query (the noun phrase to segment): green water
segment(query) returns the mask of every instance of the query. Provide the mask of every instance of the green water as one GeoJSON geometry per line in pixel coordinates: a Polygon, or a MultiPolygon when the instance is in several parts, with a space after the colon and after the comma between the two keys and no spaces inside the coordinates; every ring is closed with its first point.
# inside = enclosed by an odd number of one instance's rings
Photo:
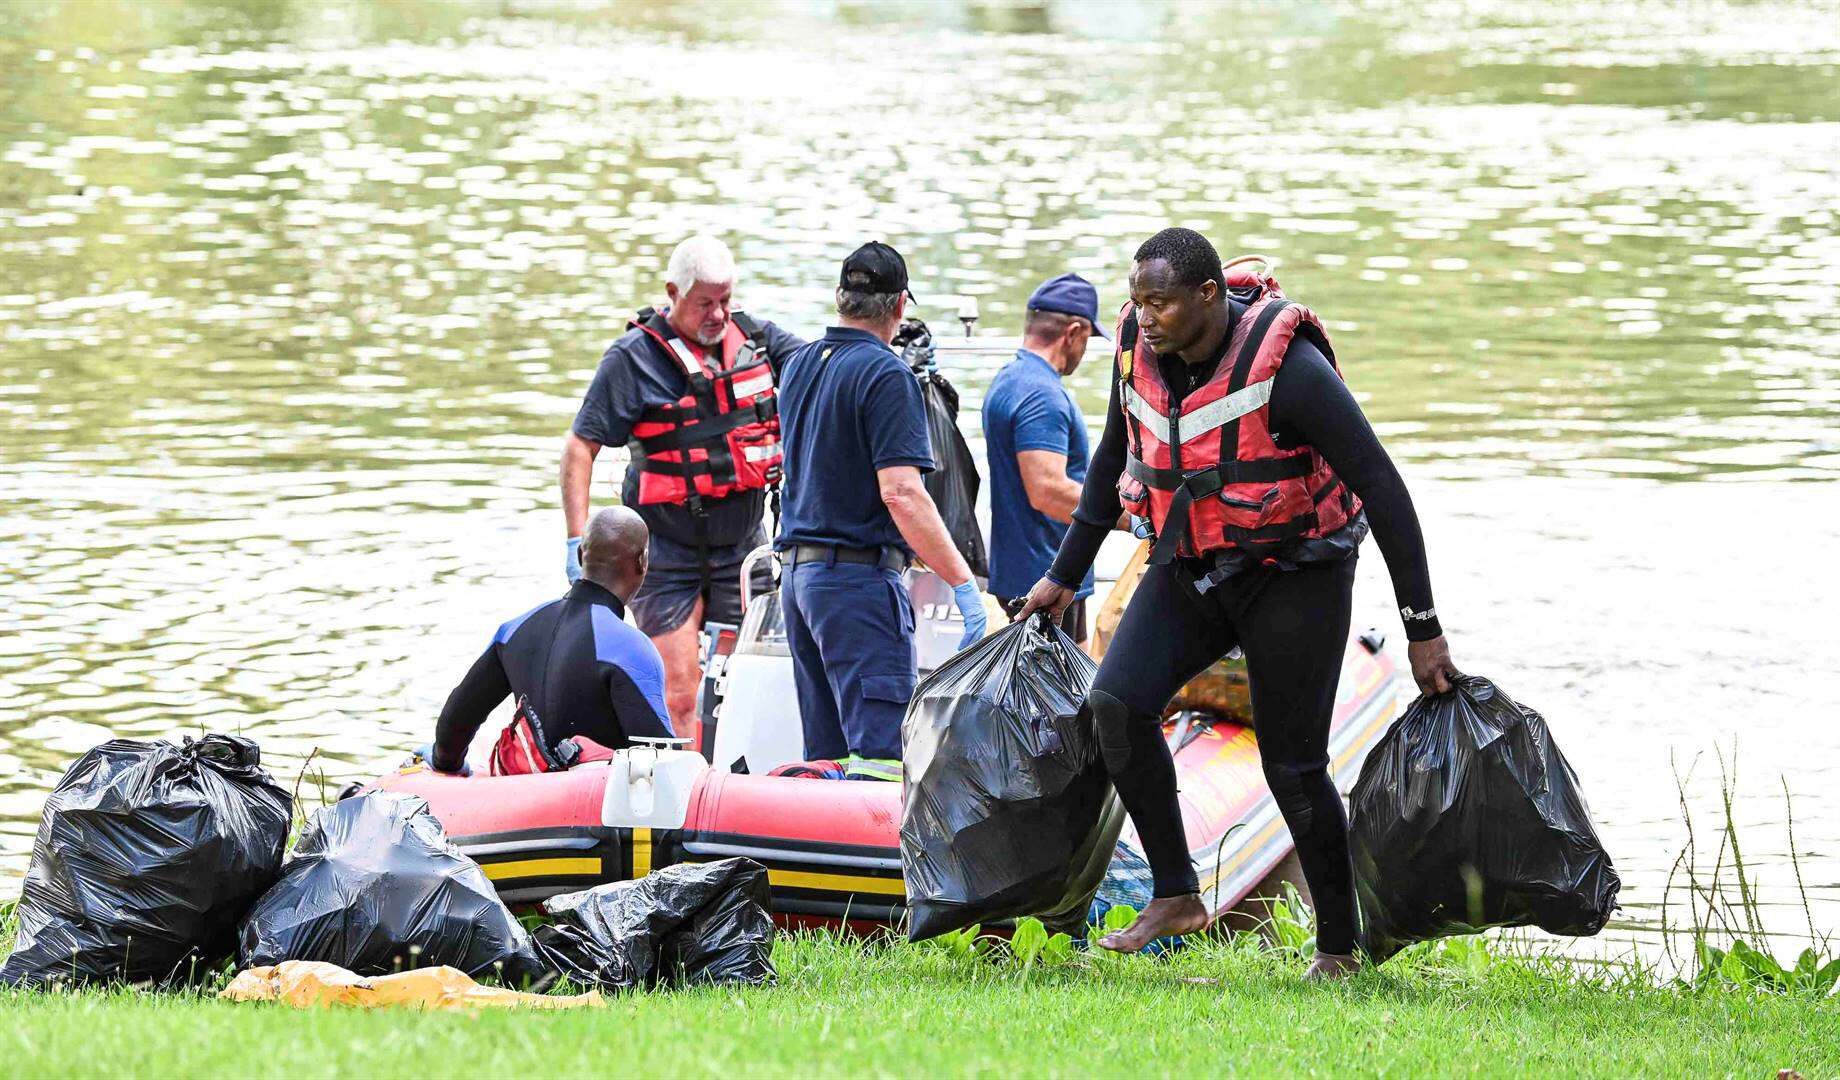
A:
{"type": "MultiPolygon", "coordinates": [[[[952,327],[962,298],[976,298],[992,351],[953,372],[974,405],[1035,282],[1072,268],[1116,306],[1134,245],[1169,222],[1205,229],[1224,251],[1273,255],[1286,290],[1324,314],[1349,378],[1420,496],[1453,642],[1551,712],[1616,839],[1637,905],[1654,903],[1676,839],[1666,753],[1690,756],[1742,729],[1766,795],[1780,770],[1798,779],[1798,835],[1840,844],[1832,726],[1808,719],[1840,698],[1823,611],[1840,586],[1822,558],[1840,537],[1831,482],[1840,475],[1840,14],[1832,5],[1486,4],[1429,13],[1380,5],[968,4],[97,3],[0,4],[0,864],[21,869],[42,794],[73,755],[105,735],[238,728],[260,736],[277,771],[351,777],[425,736],[441,700],[491,625],[557,586],[555,463],[560,439],[600,351],[635,306],[655,301],[669,248],[693,229],[720,233],[737,251],[743,306],[808,334],[823,326],[837,259],[866,237],[887,237],[907,254],[926,318],[952,327]]],[[[1840,863],[1817,851],[1816,896],[1840,897],[1840,863]]],[[[1093,362],[1075,380],[1095,419],[1107,371],[1093,362]]]]}

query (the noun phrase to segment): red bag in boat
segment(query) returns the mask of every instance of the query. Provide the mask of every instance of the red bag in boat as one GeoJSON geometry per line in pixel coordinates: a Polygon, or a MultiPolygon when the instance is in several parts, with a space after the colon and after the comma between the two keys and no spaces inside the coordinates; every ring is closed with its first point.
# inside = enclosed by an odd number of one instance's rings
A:
{"type": "Polygon", "coordinates": [[[562,771],[584,763],[610,760],[614,754],[611,749],[585,736],[574,736],[562,741],[552,748],[543,732],[540,719],[524,697],[520,697],[511,721],[501,733],[491,753],[489,775],[501,776],[562,771]]]}

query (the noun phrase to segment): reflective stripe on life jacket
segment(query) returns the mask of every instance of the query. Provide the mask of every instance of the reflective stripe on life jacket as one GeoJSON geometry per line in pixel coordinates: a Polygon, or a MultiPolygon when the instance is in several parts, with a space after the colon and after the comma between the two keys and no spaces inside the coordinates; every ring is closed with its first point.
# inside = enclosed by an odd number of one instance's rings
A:
{"type": "Polygon", "coordinates": [[[664,316],[646,308],[628,327],[639,329],[676,361],[685,374],[688,390],[677,402],[645,409],[631,431],[637,445],[631,467],[639,471],[638,500],[639,504],[677,504],[699,510],[703,499],[720,499],[740,492],[777,487],[781,477],[778,408],[774,378],[757,323],[737,311],[725,330],[719,358],[712,359],[702,348],[668,332],[664,316]]]}
{"type": "Polygon", "coordinates": [[[1149,520],[1157,538],[1149,558],[1152,564],[1167,563],[1178,555],[1203,556],[1237,547],[1258,558],[1271,560],[1298,542],[1330,535],[1351,521],[1361,505],[1311,445],[1285,450],[1272,438],[1269,403],[1275,378],[1292,339],[1300,332],[1311,336],[1334,367],[1335,361],[1321,323],[1309,309],[1284,299],[1274,279],[1245,272],[1228,275],[1229,292],[1250,304],[1236,322],[1223,359],[1209,379],[1178,402],[1172,402],[1159,365],[1165,361],[1139,340],[1133,306],[1127,303],[1119,314],[1116,357],[1119,397],[1129,433],[1126,468],[1118,483],[1124,509],[1149,520]]]}

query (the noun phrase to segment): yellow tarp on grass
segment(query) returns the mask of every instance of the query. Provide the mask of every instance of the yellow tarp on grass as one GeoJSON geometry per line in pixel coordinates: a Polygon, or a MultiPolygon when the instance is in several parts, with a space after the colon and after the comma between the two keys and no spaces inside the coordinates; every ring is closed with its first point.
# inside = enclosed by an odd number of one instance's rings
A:
{"type": "Polygon", "coordinates": [[[240,972],[219,996],[236,1001],[276,1001],[298,1008],[344,1005],[362,1008],[403,1007],[436,1010],[487,1008],[561,1009],[604,1006],[604,999],[595,991],[573,996],[552,996],[481,985],[460,970],[445,966],[420,969],[378,977],[364,977],[329,962],[285,961],[277,965],[251,968],[240,972]]]}

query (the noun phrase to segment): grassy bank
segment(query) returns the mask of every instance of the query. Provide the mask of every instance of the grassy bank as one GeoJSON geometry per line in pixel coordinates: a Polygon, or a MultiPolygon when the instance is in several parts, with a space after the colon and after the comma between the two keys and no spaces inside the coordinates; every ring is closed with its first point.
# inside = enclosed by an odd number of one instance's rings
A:
{"type": "Polygon", "coordinates": [[[1660,986],[1627,973],[1592,976],[1559,961],[1495,956],[1463,946],[1392,964],[1336,988],[1307,988],[1299,983],[1300,960],[1247,939],[1202,944],[1166,960],[1081,956],[1029,966],[960,949],[854,943],[804,936],[783,940],[776,953],[782,981],[774,988],[626,996],[599,1010],[547,1014],[299,1011],[267,1005],[236,1005],[192,994],[1,994],[10,1022],[0,1029],[0,1057],[10,1075],[464,1075],[525,1076],[643,1073],[679,1075],[1161,1075],[1384,1074],[1772,1076],[1789,1067],[1810,1078],[1840,1075],[1840,1001],[1830,997],[1660,986]]]}

